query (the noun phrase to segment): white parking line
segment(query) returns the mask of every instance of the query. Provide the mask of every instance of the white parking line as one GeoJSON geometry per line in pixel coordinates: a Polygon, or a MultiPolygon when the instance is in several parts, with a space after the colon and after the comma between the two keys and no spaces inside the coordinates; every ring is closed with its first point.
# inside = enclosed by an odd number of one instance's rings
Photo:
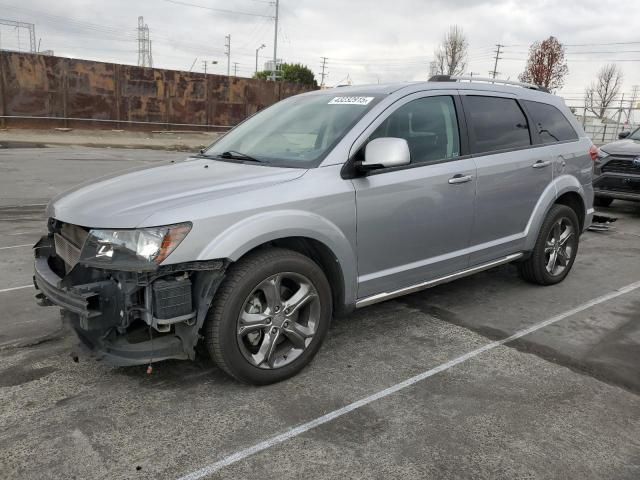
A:
{"type": "Polygon", "coordinates": [[[395,385],[333,411],[247,448],[236,452],[207,466],[179,478],[179,480],[197,480],[214,473],[225,467],[298,436],[317,427],[380,399],[388,396],[477,356],[485,352],[513,341],[599,304],[610,300],[640,288],[640,281],[638,281],[605,295],[596,298],[565,312],[535,324],[504,339],[494,341],[436,367],[421,373],[395,385]]]}
{"type": "Polygon", "coordinates": [[[4,289],[0,289],[0,293],[3,293],[18,290],[28,288],[33,288],[33,285],[31,284],[29,285],[21,286],[8,288],[4,289]]]}
{"type": "Polygon", "coordinates": [[[22,244],[20,245],[9,246],[1,247],[0,246],[0,250],[12,249],[17,248],[30,247],[34,245],[32,244],[22,244]]]}

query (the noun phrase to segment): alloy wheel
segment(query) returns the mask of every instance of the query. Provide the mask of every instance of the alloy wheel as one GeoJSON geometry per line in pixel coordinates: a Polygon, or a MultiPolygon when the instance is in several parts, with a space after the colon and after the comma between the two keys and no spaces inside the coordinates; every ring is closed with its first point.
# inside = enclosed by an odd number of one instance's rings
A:
{"type": "Polygon", "coordinates": [[[289,364],[301,355],[311,343],[319,325],[321,309],[319,297],[315,287],[306,276],[292,272],[284,272],[270,276],[255,287],[243,304],[237,323],[237,340],[242,354],[252,365],[264,369],[276,369],[289,364]]]}
{"type": "Polygon", "coordinates": [[[546,270],[550,275],[555,276],[561,275],[570,264],[574,254],[575,248],[574,238],[575,236],[575,230],[573,225],[569,218],[561,217],[555,223],[550,231],[545,244],[545,250],[546,270]]]}

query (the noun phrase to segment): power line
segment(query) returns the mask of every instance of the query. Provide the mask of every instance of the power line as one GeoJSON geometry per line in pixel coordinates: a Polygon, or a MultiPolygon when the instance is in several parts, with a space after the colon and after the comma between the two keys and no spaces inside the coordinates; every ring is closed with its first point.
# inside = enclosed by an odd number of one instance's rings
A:
{"type": "Polygon", "coordinates": [[[594,46],[601,46],[622,45],[627,45],[640,44],[640,41],[634,41],[630,42],[624,42],[604,43],[600,43],[578,44],[563,44],[563,46],[568,47],[594,46]]]}
{"type": "Polygon", "coordinates": [[[269,18],[273,18],[269,16],[261,14],[224,9],[215,8],[192,3],[178,0],[164,0],[165,2],[184,6],[188,6],[207,10],[221,13],[225,13],[239,15],[258,17],[269,18]]]}

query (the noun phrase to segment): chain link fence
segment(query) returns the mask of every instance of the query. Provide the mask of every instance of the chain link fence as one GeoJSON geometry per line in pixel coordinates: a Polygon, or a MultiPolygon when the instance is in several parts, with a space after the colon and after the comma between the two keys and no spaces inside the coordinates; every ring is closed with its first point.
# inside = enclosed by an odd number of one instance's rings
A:
{"type": "Polygon", "coordinates": [[[583,127],[587,136],[589,136],[595,144],[600,145],[612,142],[618,139],[618,135],[624,131],[633,131],[640,126],[640,114],[639,109],[634,106],[620,107],[608,107],[604,109],[604,114],[601,118],[588,110],[586,106],[582,105],[569,105],[569,107],[583,127]]]}

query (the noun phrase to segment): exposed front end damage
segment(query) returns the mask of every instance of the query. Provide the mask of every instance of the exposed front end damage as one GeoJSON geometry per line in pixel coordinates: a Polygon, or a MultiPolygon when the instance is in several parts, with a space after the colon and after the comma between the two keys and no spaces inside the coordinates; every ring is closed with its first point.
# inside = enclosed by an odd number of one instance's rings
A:
{"type": "Polygon", "coordinates": [[[41,306],[54,305],[61,307],[64,320],[73,328],[84,345],[90,349],[96,357],[118,366],[146,364],[167,359],[194,359],[196,345],[200,337],[200,331],[216,290],[224,274],[226,263],[222,260],[191,262],[157,267],[154,271],[121,271],[86,266],[79,260],[88,229],[51,220],[49,224],[49,234],[41,238],[35,247],[34,283],[38,291],[36,297],[41,306]]]}

